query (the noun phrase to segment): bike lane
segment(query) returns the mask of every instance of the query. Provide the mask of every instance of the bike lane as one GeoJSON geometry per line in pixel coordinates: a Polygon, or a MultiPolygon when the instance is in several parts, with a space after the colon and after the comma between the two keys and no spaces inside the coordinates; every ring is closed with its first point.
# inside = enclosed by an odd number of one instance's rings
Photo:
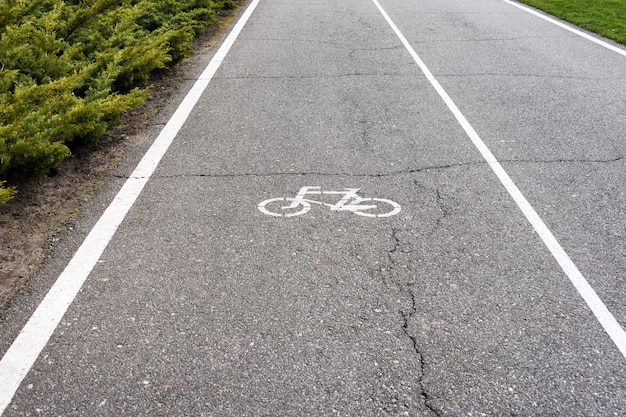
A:
{"type": "MultiPolygon", "coordinates": [[[[560,23],[539,19],[533,12],[514,7],[506,0],[492,2],[470,1],[462,4],[452,1],[423,2],[411,5],[390,1],[381,1],[391,17],[472,126],[553,234],[598,296],[591,304],[594,309],[609,311],[613,319],[611,334],[616,346],[606,349],[580,343],[576,364],[604,369],[612,388],[602,393],[597,389],[589,399],[594,405],[590,411],[570,412],[577,415],[612,414],[603,407],[612,401],[617,407],[616,415],[624,413],[625,384],[624,331],[626,327],[624,233],[624,160],[624,136],[626,128],[622,115],[626,98],[622,85],[626,76],[623,46],[589,42],[587,33],[565,30],[560,23]]],[[[571,309],[584,300],[577,292],[569,293],[564,286],[561,292],[543,301],[554,305],[573,304],[555,313],[549,327],[556,333],[567,332],[571,309]]],[[[431,391],[435,397],[438,391],[451,392],[449,381],[458,371],[458,363],[467,360],[443,354],[433,356],[434,361],[447,361],[450,365],[433,367],[431,391]]],[[[411,329],[427,339],[434,329],[422,323],[431,321],[431,313],[424,311],[415,315],[411,329]]],[[[495,352],[508,351],[507,338],[495,338],[501,346],[478,350],[472,361],[479,364],[495,352]]],[[[544,401],[562,402],[564,398],[546,391],[536,391],[536,397],[544,401]]],[[[553,278],[538,270],[528,284],[532,287],[553,278]]],[[[470,401],[473,393],[457,391],[459,404],[470,401]]],[[[575,365],[564,362],[562,366],[572,374],[585,374],[575,365]]],[[[532,340],[547,347],[561,337],[532,340]]],[[[444,317],[446,331],[457,333],[459,328],[444,317]]],[[[530,362],[516,367],[530,374],[536,365],[530,362]]],[[[569,265],[561,283],[571,285],[567,275],[574,275],[569,265]]],[[[575,329],[571,336],[586,334],[587,326],[575,329]]],[[[420,289],[436,294],[428,284],[420,289]]],[[[511,306],[501,305],[506,310],[515,310],[515,301],[511,306]]],[[[520,331],[530,331],[528,322],[520,331]]],[[[510,278],[503,274],[503,285],[510,278]]],[[[606,339],[608,334],[597,336],[606,339]]]]}
{"type": "Polygon", "coordinates": [[[563,282],[560,271],[509,198],[376,10],[371,2],[315,2],[296,5],[262,0],[209,86],[25,381],[5,415],[289,415],[458,414],[519,412],[592,414],[599,404],[608,412],[616,410],[623,387],[613,374],[621,359],[588,360],[583,370],[571,358],[594,354],[592,349],[614,349],[588,312],[572,299],[574,291],[563,282]],[[258,203],[274,197],[293,197],[304,185],[330,191],[358,188],[361,196],[394,200],[403,210],[388,218],[366,218],[347,212],[334,212],[316,205],[303,216],[277,218],[258,211],[258,203]],[[554,316],[565,315],[556,326],[554,316]],[[536,276],[550,278],[537,283],[536,276]]]}

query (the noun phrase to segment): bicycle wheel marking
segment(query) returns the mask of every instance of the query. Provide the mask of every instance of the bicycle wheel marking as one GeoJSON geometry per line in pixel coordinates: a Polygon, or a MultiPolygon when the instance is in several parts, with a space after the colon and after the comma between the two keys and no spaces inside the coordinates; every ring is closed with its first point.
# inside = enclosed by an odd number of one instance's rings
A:
{"type": "Polygon", "coordinates": [[[343,190],[335,191],[334,190],[322,191],[320,186],[306,186],[301,188],[295,197],[276,197],[265,200],[259,203],[257,207],[260,212],[267,215],[275,217],[292,217],[306,214],[311,208],[312,204],[318,205],[329,209],[332,211],[346,211],[360,216],[367,217],[378,218],[389,217],[398,214],[401,210],[401,206],[392,200],[380,198],[364,198],[358,195],[359,188],[347,188],[343,190]],[[327,198],[322,201],[317,199],[313,199],[309,196],[333,196],[340,196],[340,200],[335,203],[329,203],[327,198]]]}
{"type": "Polygon", "coordinates": [[[258,208],[261,212],[267,215],[278,217],[291,217],[304,214],[309,211],[311,207],[308,202],[303,202],[297,205],[295,211],[283,211],[291,206],[282,204],[282,202],[292,202],[295,200],[292,198],[288,198],[280,197],[278,198],[272,198],[259,203],[258,208]],[[270,206],[269,208],[266,206],[270,206]]]}

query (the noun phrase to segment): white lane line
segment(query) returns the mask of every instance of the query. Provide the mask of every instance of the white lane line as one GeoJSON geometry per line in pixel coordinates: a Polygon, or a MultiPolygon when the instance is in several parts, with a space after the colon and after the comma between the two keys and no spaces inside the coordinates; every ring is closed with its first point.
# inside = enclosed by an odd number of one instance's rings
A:
{"type": "Polygon", "coordinates": [[[428,80],[438,93],[464,130],[523,213],[534,229],[538,234],[570,280],[622,354],[626,359],[626,333],[563,249],[554,236],[509,176],[456,105],[412,47],[382,7],[377,0],[372,0],[428,80]]]}
{"type": "Polygon", "coordinates": [[[536,16],[557,26],[595,43],[601,46],[626,57],[626,50],[618,47],[569,25],[544,14],[534,9],[511,0],[501,0],[513,6],[536,16]]]}
{"type": "Polygon", "coordinates": [[[0,415],[6,410],[22,381],[30,370],[85,281],[120,225],[193,109],[253,12],[260,0],[253,0],[205,69],[188,93],[157,138],[96,224],[8,350],[0,362],[0,415]]]}

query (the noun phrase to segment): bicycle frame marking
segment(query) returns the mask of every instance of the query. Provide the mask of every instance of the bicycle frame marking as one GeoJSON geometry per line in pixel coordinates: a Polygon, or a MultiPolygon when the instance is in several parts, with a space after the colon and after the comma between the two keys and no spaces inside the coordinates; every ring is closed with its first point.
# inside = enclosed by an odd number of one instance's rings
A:
{"type": "Polygon", "coordinates": [[[283,207],[283,209],[296,208],[304,201],[308,203],[319,204],[329,207],[331,211],[351,211],[366,210],[376,208],[376,205],[370,205],[362,206],[358,204],[365,199],[357,195],[359,188],[348,188],[343,191],[321,191],[321,187],[317,186],[306,186],[301,188],[291,204],[283,207]],[[313,195],[344,195],[337,203],[331,204],[303,198],[308,194],[313,195]],[[348,204],[350,202],[353,204],[348,204]]]}
{"type": "Polygon", "coordinates": [[[277,217],[291,217],[307,213],[310,209],[312,204],[321,205],[327,207],[332,211],[348,211],[361,216],[370,217],[388,217],[399,213],[401,209],[400,205],[390,200],[377,198],[364,198],[358,195],[359,188],[346,188],[340,191],[322,191],[321,186],[303,186],[299,191],[294,198],[284,197],[272,198],[259,203],[258,208],[264,214],[277,217]],[[342,197],[335,203],[328,203],[309,198],[314,195],[338,195],[342,197]],[[377,204],[361,204],[367,202],[374,202],[383,203],[384,206],[390,206],[391,210],[377,214],[367,211],[374,210],[381,210],[377,204]],[[278,202],[285,202],[290,204],[283,204],[279,207],[275,207],[273,211],[266,206],[278,202]]]}

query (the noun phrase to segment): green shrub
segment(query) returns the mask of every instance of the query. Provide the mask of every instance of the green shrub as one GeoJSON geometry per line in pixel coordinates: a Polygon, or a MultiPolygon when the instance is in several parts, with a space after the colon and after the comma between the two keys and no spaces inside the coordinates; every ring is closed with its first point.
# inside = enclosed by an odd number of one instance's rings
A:
{"type": "Polygon", "coordinates": [[[0,0],[0,204],[6,202],[15,192],[15,187],[7,187],[6,182],[14,183],[42,178],[71,154],[70,150],[83,143],[97,141],[115,124],[121,114],[143,102],[148,92],[144,86],[153,71],[178,62],[189,55],[191,41],[198,32],[215,21],[218,11],[236,6],[231,0],[214,1],[206,0],[179,1],[175,0],[0,0]]]}
{"type": "Polygon", "coordinates": [[[5,182],[1,181],[3,182],[0,182],[0,205],[2,205],[9,201],[14,195],[16,191],[15,187],[11,187],[5,188],[5,182]]]}

